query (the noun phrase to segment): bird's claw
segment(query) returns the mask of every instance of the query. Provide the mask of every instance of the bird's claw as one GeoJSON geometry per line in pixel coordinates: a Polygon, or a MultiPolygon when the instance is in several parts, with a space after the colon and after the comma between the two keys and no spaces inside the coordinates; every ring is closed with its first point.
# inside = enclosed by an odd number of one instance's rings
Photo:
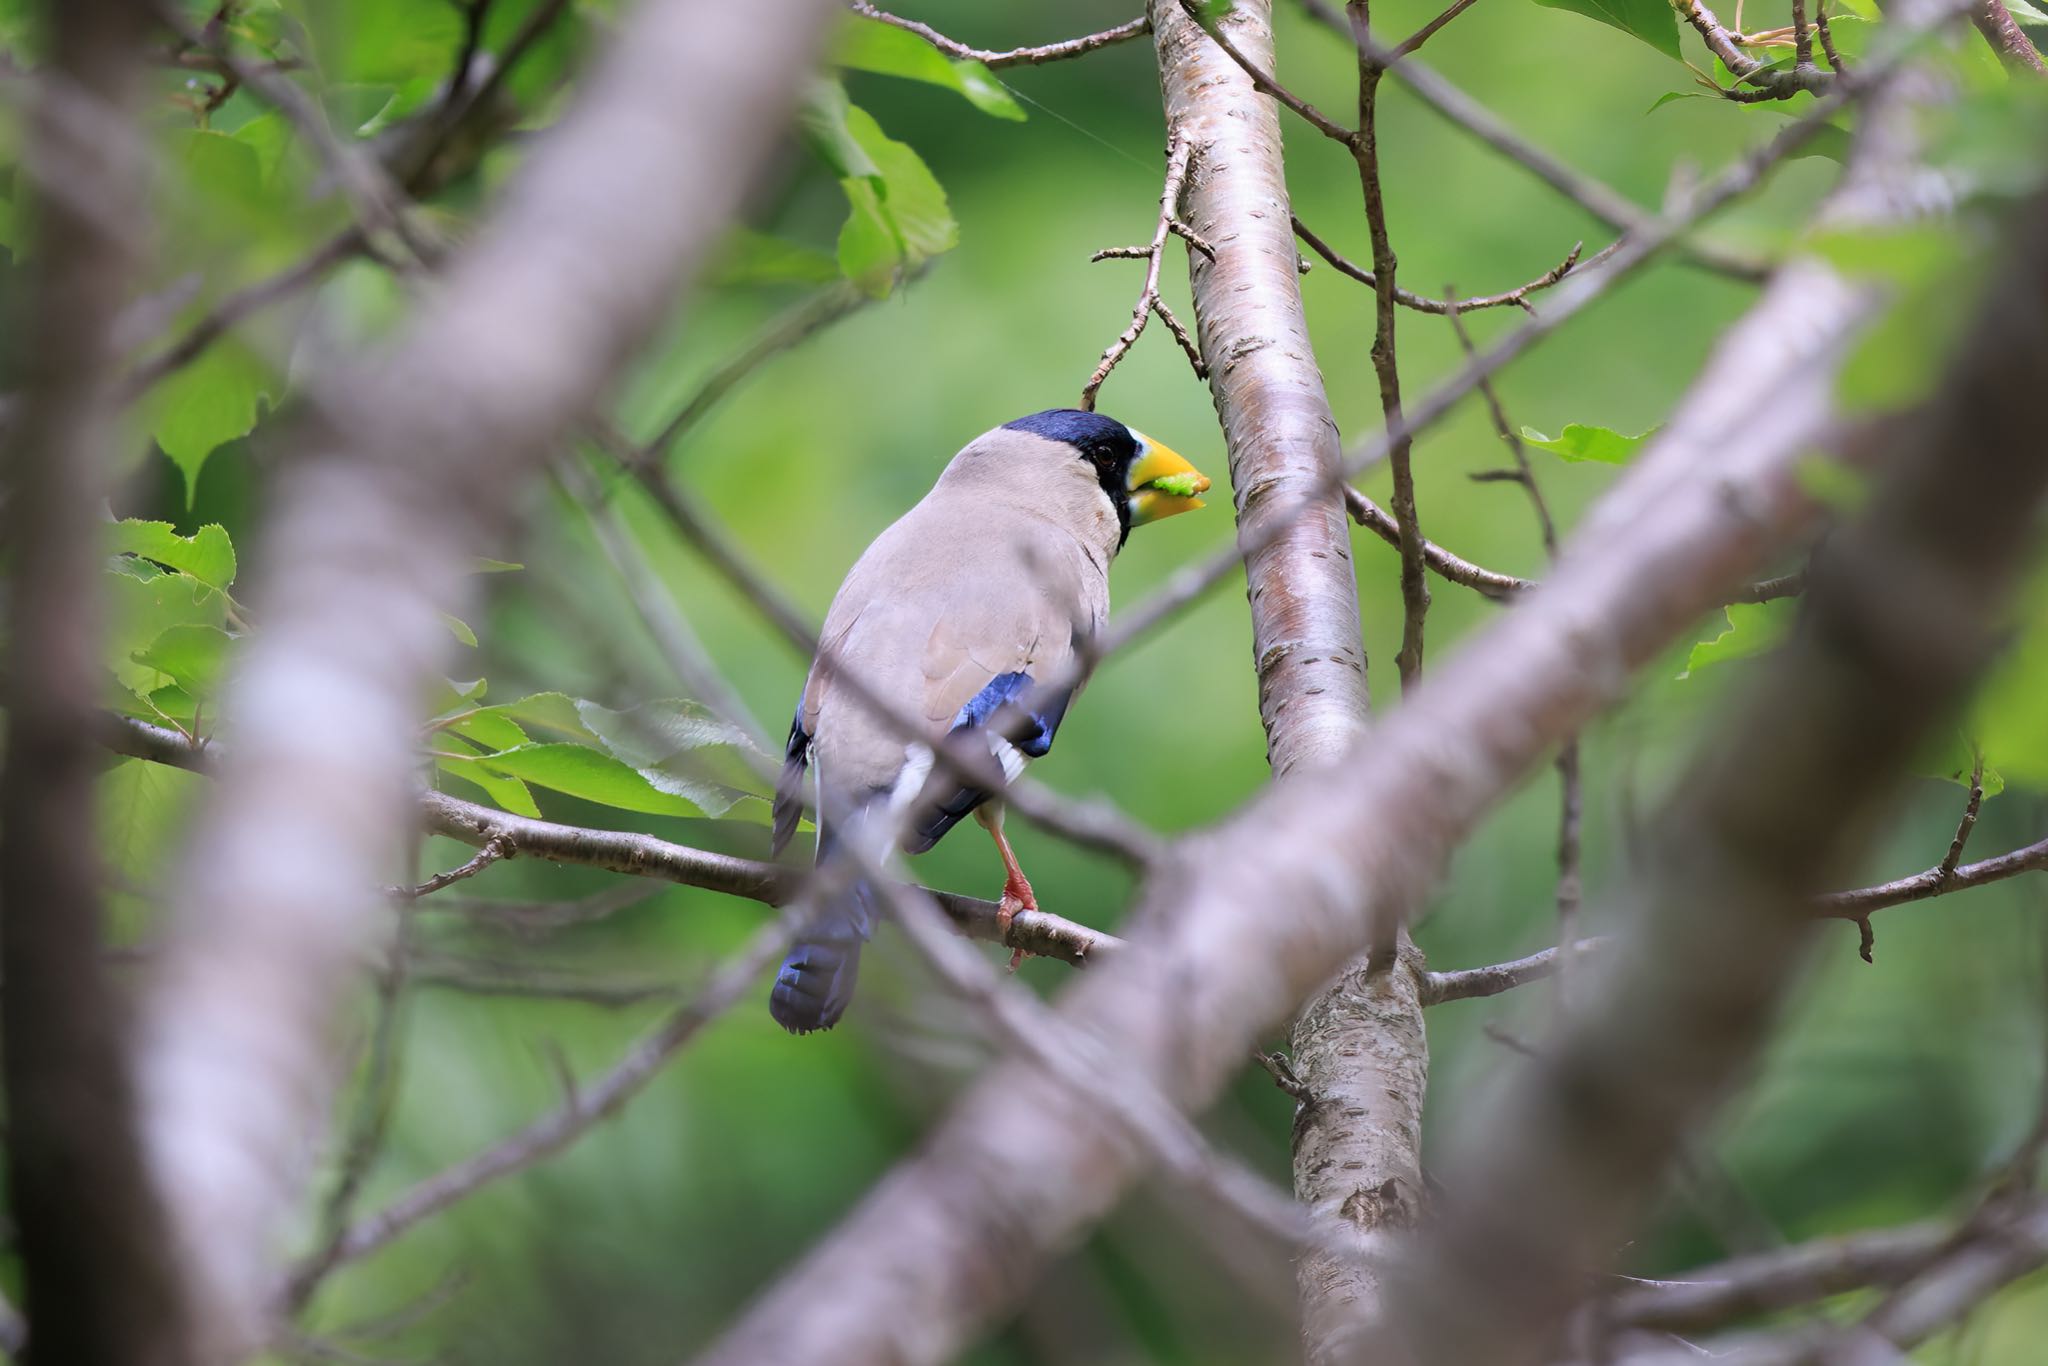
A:
{"type": "MultiPolygon", "coordinates": [[[[1001,940],[1007,942],[1016,913],[1024,910],[1037,911],[1037,906],[1028,884],[1020,886],[1006,886],[997,907],[997,924],[1001,940]]],[[[1023,948],[1014,948],[1008,971],[1014,974],[1028,954],[1023,948]]]]}

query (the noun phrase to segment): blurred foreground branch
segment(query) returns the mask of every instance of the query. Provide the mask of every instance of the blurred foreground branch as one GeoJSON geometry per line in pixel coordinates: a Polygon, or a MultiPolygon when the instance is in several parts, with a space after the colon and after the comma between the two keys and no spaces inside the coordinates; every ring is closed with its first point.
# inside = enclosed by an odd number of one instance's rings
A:
{"type": "Polygon", "coordinates": [[[569,117],[541,141],[504,203],[387,353],[322,385],[263,543],[266,618],[227,697],[233,740],[173,897],[173,932],[151,1006],[145,1087],[154,1153],[204,1305],[204,1351],[229,1356],[263,1340],[274,1277],[270,1255],[300,1192],[304,1159],[330,1092],[329,1017],[384,908],[375,888],[390,874],[407,825],[414,703],[448,645],[438,612],[459,599],[468,557],[507,521],[515,492],[596,398],[711,251],[781,127],[831,8],[822,0],[776,0],[743,13],[703,0],[653,0],[628,19],[569,117]],[[305,726],[308,705],[325,719],[305,726]]]}
{"type": "MultiPolygon", "coordinates": [[[[2048,469],[2033,431],[2032,397],[2048,379],[2048,197],[2037,197],[2026,210],[1991,297],[1930,404],[1888,428],[1879,464],[1886,476],[1867,513],[1833,538],[1810,579],[1806,620],[1678,786],[1651,865],[1626,894],[1628,935],[1603,959],[1593,987],[1537,1065],[1520,1068],[1445,1178],[1451,1201],[1445,1219],[1426,1235],[1381,1349],[1392,1363],[1531,1362],[1545,1358],[1574,1301],[1630,1234],[1676,1149],[1735,1083],[1770,1031],[1779,1004],[1795,982],[1815,924],[1808,900],[1861,851],[1921,740],[1956,709],[1993,648],[1996,614],[2033,536],[2048,469]]],[[[1902,1330],[1887,1340],[1906,1346],[1924,1334],[1902,1330]]]]}

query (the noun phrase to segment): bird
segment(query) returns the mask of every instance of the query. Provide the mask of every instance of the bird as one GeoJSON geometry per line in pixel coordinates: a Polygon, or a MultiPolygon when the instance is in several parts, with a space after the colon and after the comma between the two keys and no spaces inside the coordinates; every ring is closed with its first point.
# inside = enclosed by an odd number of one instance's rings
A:
{"type": "MultiPolygon", "coordinates": [[[[833,598],[794,717],[773,802],[772,851],[780,858],[803,815],[806,772],[812,770],[817,790],[817,863],[852,838],[878,858],[890,839],[907,854],[923,853],[970,813],[990,832],[1005,872],[997,920],[1005,932],[1017,911],[1036,909],[1035,897],[1003,829],[1000,793],[934,761],[940,748],[977,759],[991,781],[996,760],[1006,783],[1048,750],[1081,682],[1076,661],[1108,618],[1108,569],[1133,528],[1200,508],[1211,481],[1174,450],[1105,415],[1076,409],[1050,409],[1015,419],[978,436],[951,458],[926,496],[878,536],[857,560],[833,598]],[[917,725],[912,736],[870,704],[877,698],[917,725]]],[[[854,991],[860,953],[879,919],[875,888],[864,876],[844,870],[778,970],[770,998],[771,1016],[793,1035],[829,1029],[841,1020],[854,991]]]]}

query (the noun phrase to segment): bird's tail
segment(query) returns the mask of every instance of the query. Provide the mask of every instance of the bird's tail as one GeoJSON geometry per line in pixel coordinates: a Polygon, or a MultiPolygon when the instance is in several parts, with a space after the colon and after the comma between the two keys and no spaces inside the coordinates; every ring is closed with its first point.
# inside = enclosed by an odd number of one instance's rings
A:
{"type": "MultiPolygon", "coordinates": [[[[876,921],[877,899],[873,885],[861,878],[835,894],[792,948],[778,972],[771,995],[769,1011],[778,1024],[795,1035],[831,1028],[841,1019],[854,993],[860,952],[876,921]]],[[[827,861],[833,842],[831,835],[821,827],[818,858],[821,865],[827,861]]]]}

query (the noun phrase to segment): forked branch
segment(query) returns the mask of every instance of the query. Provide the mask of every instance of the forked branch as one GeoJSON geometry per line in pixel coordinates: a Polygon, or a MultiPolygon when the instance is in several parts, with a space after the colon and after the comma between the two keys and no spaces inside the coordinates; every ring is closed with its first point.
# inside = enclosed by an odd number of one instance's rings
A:
{"type": "Polygon", "coordinates": [[[1209,371],[1197,342],[1161,297],[1158,284],[1168,236],[1180,236],[1192,251],[1199,251],[1213,262],[1216,253],[1209,243],[1179,218],[1181,198],[1194,153],[1193,143],[1177,128],[1170,133],[1159,214],[1152,240],[1146,245],[1105,249],[1092,255],[1091,262],[1112,259],[1140,259],[1147,262],[1143,284],[1128,325],[1103,353],[1100,362],[1083,387],[1079,406],[1092,412],[1100,388],[1145,330],[1150,318],[1156,314],[1177,340],[1199,379],[1206,379],[1209,371]]]}

